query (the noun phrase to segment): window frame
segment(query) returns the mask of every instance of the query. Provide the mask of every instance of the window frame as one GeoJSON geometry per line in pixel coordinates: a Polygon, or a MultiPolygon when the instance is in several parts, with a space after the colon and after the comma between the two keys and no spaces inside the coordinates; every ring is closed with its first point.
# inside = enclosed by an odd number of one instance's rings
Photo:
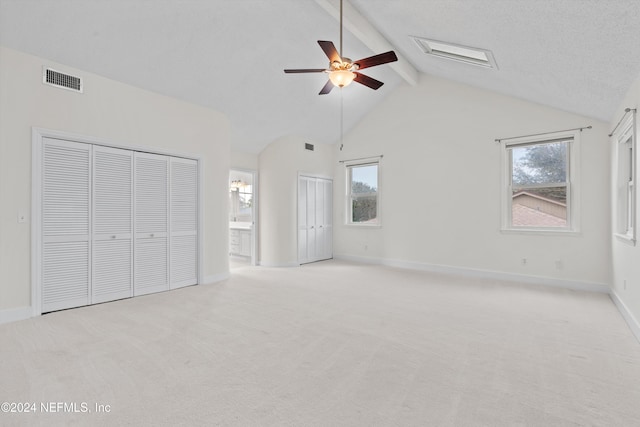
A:
{"type": "Polygon", "coordinates": [[[344,163],[346,175],[345,196],[345,206],[346,210],[345,217],[345,225],[357,227],[380,228],[382,223],[381,220],[381,193],[380,189],[381,177],[381,158],[372,158],[370,159],[365,159],[344,163]],[[367,166],[377,166],[377,187],[375,193],[362,193],[367,195],[374,194],[376,195],[376,220],[374,223],[362,222],[353,222],[352,199],[351,187],[352,177],[352,168],[363,167],[367,166]]]}
{"type": "Polygon", "coordinates": [[[619,240],[635,246],[637,229],[636,221],[637,215],[637,168],[636,131],[635,114],[632,114],[618,126],[618,130],[614,135],[613,139],[615,144],[614,169],[614,179],[613,204],[615,208],[614,221],[614,235],[619,240]],[[627,160],[628,172],[623,174],[621,170],[623,160],[627,160]],[[628,155],[623,158],[623,150],[629,150],[628,155]],[[620,191],[622,186],[626,187],[624,192],[620,191]],[[628,147],[624,146],[629,143],[628,147]]]}
{"type": "MultiPolygon", "coordinates": [[[[579,214],[580,200],[579,164],[580,154],[580,130],[571,130],[524,137],[512,138],[500,141],[502,170],[501,191],[501,232],[506,233],[534,234],[547,235],[578,234],[580,230],[580,218],[579,214]],[[513,169],[511,149],[519,147],[539,145],[563,141],[567,142],[566,178],[564,183],[544,184],[525,186],[529,188],[566,187],[566,203],[567,207],[566,226],[562,227],[526,226],[514,226],[512,222],[513,169]]],[[[520,188],[524,186],[516,186],[520,188]]]]}

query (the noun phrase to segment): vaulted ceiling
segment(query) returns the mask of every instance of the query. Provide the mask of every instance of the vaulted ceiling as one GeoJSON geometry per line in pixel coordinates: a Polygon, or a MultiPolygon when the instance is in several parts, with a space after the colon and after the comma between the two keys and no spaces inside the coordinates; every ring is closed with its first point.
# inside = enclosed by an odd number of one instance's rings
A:
{"type": "Polygon", "coordinates": [[[317,95],[326,81],[326,74],[284,75],[283,68],[324,68],[328,62],[316,40],[333,40],[338,46],[339,26],[336,18],[337,0],[0,0],[0,44],[12,48],[129,84],[225,112],[232,122],[232,150],[257,152],[282,135],[297,134],[321,143],[334,143],[340,138],[340,103],[344,102],[344,127],[347,131],[400,84],[409,84],[405,70],[446,78],[609,122],[626,91],[640,72],[640,0],[349,0],[345,7],[344,55],[356,60],[380,52],[380,46],[389,46],[401,55],[399,64],[368,69],[366,74],[386,83],[377,92],[355,83],[344,89],[322,96],[317,95]],[[417,36],[491,50],[499,66],[495,71],[425,55],[408,36],[417,36]]]}

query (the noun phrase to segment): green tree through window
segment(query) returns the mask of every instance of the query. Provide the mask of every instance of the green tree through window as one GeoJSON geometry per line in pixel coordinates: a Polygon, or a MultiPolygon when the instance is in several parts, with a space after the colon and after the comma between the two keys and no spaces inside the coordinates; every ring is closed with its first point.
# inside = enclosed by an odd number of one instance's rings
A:
{"type": "Polygon", "coordinates": [[[360,224],[375,225],[379,224],[378,219],[378,163],[373,164],[355,165],[348,167],[349,191],[349,223],[354,224],[360,224]]]}
{"type": "Polygon", "coordinates": [[[376,218],[377,216],[377,202],[376,189],[363,182],[355,181],[352,184],[352,222],[366,222],[376,218]]]}

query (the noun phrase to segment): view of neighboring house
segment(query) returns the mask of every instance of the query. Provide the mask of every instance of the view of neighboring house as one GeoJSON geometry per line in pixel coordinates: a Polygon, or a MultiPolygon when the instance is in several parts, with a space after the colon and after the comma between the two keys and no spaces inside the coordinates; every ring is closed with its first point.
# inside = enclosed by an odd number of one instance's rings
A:
{"type": "Polygon", "coordinates": [[[526,191],[522,191],[515,193],[512,197],[512,226],[566,227],[567,209],[566,203],[564,203],[537,195],[526,191]]]}

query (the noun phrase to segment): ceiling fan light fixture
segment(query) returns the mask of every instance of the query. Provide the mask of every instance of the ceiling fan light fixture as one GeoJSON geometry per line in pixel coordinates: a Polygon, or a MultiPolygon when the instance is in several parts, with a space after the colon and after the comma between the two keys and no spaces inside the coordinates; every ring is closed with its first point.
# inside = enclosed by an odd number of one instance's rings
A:
{"type": "Polygon", "coordinates": [[[329,78],[334,86],[343,87],[348,86],[356,78],[356,74],[348,70],[334,70],[329,73],[329,78]]]}

